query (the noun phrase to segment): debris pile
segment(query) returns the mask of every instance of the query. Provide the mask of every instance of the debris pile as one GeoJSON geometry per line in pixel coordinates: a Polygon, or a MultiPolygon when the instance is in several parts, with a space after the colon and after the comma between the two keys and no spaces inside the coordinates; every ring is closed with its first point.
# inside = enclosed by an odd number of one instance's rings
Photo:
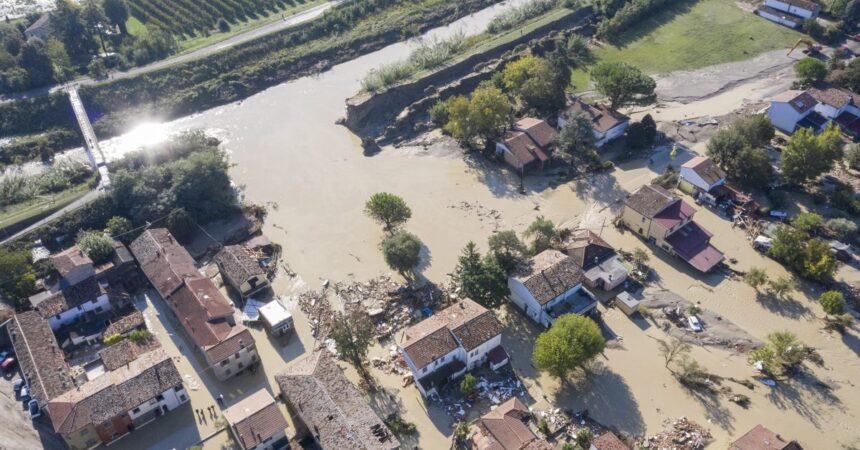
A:
{"type": "Polygon", "coordinates": [[[553,435],[564,428],[568,427],[571,423],[571,417],[559,408],[553,408],[538,413],[539,420],[542,419],[546,421],[550,435],[553,435]]]}
{"type": "MultiPolygon", "coordinates": [[[[505,378],[493,382],[483,376],[479,376],[475,389],[475,395],[465,399],[461,396],[459,388],[460,382],[449,383],[442,394],[442,404],[447,414],[456,419],[461,419],[465,416],[468,409],[478,402],[482,402],[491,405],[498,405],[514,396],[521,397],[527,395],[523,383],[511,373],[506,373],[505,378]]],[[[492,377],[495,373],[487,375],[492,377]]]]}
{"type": "Polygon", "coordinates": [[[644,438],[640,444],[642,448],[657,449],[690,450],[698,450],[703,448],[712,438],[710,432],[701,426],[683,417],[681,417],[673,422],[669,427],[659,434],[644,438]]]}
{"type": "Polygon", "coordinates": [[[385,358],[375,357],[371,358],[370,362],[372,366],[386,373],[400,375],[402,379],[402,386],[404,387],[414,382],[414,378],[405,361],[395,345],[389,346],[389,355],[385,358]]]}
{"type": "Polygon", "coordinates": [[[330,328],[330,322],[333,316],[333,312],[325,290],[321,291],[308,290],[299,295],[297,301],[302,312],[307,316],[311,330],[311,334],[320,341],[324,341],[328,335],[330,328]]]}

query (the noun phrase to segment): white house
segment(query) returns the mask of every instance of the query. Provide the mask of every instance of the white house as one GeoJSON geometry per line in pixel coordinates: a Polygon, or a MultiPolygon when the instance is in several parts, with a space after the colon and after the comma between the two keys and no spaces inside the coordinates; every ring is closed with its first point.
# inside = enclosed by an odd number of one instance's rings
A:
{"type": "Polygon", "coordinates": [[[47,320],[49,324],[54,331],[65,325],[69,325],[88,313],[96,314],[113,309],[107,292],[108,284],[104,281],[97,281],[95,277],[90,278],[57,292],[44,291],[29,298],[31,304],[40,315],[47,320]]]}
{"type": "Polygon", "coordinates": [[[242,450],[272,450],[288,448],[288,441],[286,435],[287,422],[271,394],[264,388],[246,397],[237,403],[222,412],[227,422],[234,439],[238,443],[242,450]]]}
{"type": "Polygon", "coordinates": [[[714,161],[709,158],[701,156],[697,156],[688,161],[681,166],[679,173],[679,188],[683,191],[690,194],[701,192],[709,192],[717,187],[725,184],[726,174],[714,161]]]}
{"type": "Polygon", "coordinates": [[[804,19],[808,19],[817,17],[821,9],[820,5],[810,1],[804,0],[765,0],[765,6],[800,17],[804,19]]]}
{"type": "Polygon", "coordinates": [[[857,136],[860,132],[860,95],[823,81],[817,81],[812,83],[806,91],[798,91],[794,90],[783,92],[772,99],[768,112],[768,116],[774,126],[786,133],[792,133],[799,127],[809,128],[816,132],[822,131],[829,122],[834,122],[840,127],[842,131],[852,136],[857,136]]]}
{"type": "Polygon", "coordinates": [[[548,328],[561,314],[572,313],[585,315],[590,313],[596,308],[597,300],[583,285],[584,274],[582,268],[570,257],[556,250],[546,250],[519,266],[515,272],[508,279],[512,302],[534,321],[548,328]]]}
{"type": "Polygon", "coordinates": [[[583,271],[583,282],[588,289],[601,289],[607,291],[613,290],[627,280],[629,272],[614,248],[596,234],[586,229],[579,229],[574,231],[564,243],[563,252],[573,260],[583,271]]]}
{"type": "Polygon", "coordinates": [[[259,307],[260,316],[268,332],[273,335],[283,335],[293,328],[293,317],[287,308],[276,298],[260,308],[259,307]]]}
{"type": "Polygon", "coordinates": [[[622,136],[629,125],[629,118],[623,114],[604,105],[599,104],[595,105],[590,105],[575,97],[571,103],[559,116],[557,122],[559,129],[561,129],[574,117],[578,115],[583,115],[591,121],[593,131],[596,141],[596,146],[601,147],[607,143],[622,136]]]}
{"type": "Polygon", "coordinates": [[[412,372],[419,390],[425,397],[438,394],[438,390],[451,380],[462,376],[467,370],[471,370],[487,362],[495,370],[508,362],[508,357],[501,345],[501,337],[502,325],[491,311],[469,299],[464,299],[406,330],[399,345],[405,361],[412,372]]]}

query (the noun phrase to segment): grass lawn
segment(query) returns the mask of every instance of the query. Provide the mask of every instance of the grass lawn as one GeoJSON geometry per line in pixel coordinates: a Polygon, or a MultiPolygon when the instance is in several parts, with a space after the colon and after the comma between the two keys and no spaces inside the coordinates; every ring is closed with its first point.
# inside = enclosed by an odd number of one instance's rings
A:
{"type": "Polygon", "coordinates": [[[10,233],[28,226],[64,207],[82,197],[89,191],[93,180],[89,180],[84,183],[61,192],[51,195],[42,197],[5,208],[0,209],[0,230],[5,230],[10,233]]]}
{"type": "MultiPolygon", "coordinates": [[[[745,60],[770,50],[791,47],[802,34],[769,21],[741,9],[731,0],[694,0],[679,4],[640,23],[617,38],[614,44],[593,50],[596,59],[609,61],[620,60],[637,66],[647,73],[656,74],[680,70],[691,70],[722,63],[745,60]]],[[[576,70],[571,79],[576,89],[581,90],[588,89],[589,79],[584,70],[576,70]]]]}

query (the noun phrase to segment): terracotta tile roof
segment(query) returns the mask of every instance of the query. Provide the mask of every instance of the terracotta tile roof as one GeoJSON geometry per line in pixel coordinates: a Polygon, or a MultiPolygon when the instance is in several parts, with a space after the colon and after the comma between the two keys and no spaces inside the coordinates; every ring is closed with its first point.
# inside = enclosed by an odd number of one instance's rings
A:
{"type": "Polygon", "coordinates": [[[468,352],[501,333],[503,327],[493,313],[470,299],[463,300],[440,311],[406,330],[400,346],[408,355],[419,370],[462,345],[468,352]]]}
{"type": "Polygon", "coordinates": [[[592,442],[592,446],[598,450],[630,450],[628,446],[619,438],[613,433],[608,431],[595,438],[592,442]]]}
{"type": "Polygon", "coordinates": [[[581,267],[587,268],[602,260],[607,256],[616,254],[614,248],[596,234],[586,229],[574,230],[569,239],[564,244],[565,253],[572,258],[575,263],[581,267]]]}
{"type": "Polygon", "coordinates": [[[237,439],[242,444],[243,448],[252,448],[266,440],[284,431],[287,427],[287,422],[271,395],[266,389],[261,389],[223,411],[224,416],[232,428],[237,439]]]}
{"type": "Polygon", "coordinates": [[[78,267],[85,265],[92,265],[93,263],[91,259],[77,246],[74,246],[52,257],[53,265],[62,277],[67,276],[70,272],[78,267]]]}
{"type": "Polygon", "coordinates": [[[514,124],[514,129],[524,132],[543,149],[547,149],[552,143],[558,132],[544,120],[528,117],[519,120],[514,124]]]}
{"type": "Polygon", "coordinates": [[[668,191],[660,186],[656,185],[646,184],[629,196],[624,204],[647,218],[652,218],[670,205],[679,200],[668,191]]]}
{"type": "Polygon", "coordinates": [[[506,146],[519,162],[523,166],[527,165],[536,160],[545,161],[549,158],[541,149],[537,143],[525,133],[520,131],[506,131],[502,138],[502,143],[506,146]]]}
{"type": "Polygon", "coordinates": [[[47,321],[35,312],[31,311],[18,314],[9,322],[8,329],[22,373],[30,386],[30,395],[37,400],[40,406],[46,405],[49,400],[75,387],[63,354],[47,321]]]}
{"type": "Polygon", "coordinates": [[[682,165],[683,168],[688,168],[694,171],[698,175],[707,183],[711,185],[726,178],[726,174],[712,159],[701,156],[697,156],[682,165]]]}
{"type": "Polygon", "coordinates": [[[134,310],[134,311],[112,322],[104,331],[104,336],[109,336],[117,334],[125,334],[143,327],[145,327],[145,321],[142,312],[138,310],[134,310]]]}
{"type": "Polygon", "coordinates": [[[526,424],[529,410],[518,398],[512,397],[476,421],[477,429],[472,438],[475,450],[520,450],[530,443],[539,439],[526,424]]]}
{"type": "Polygon", "coordinates": [[[236,245],[231,246],[226,246],[216,255],[214,259],[218,266],[221,273],[230,284],[237,289],[248,280],[256,276],[261,276],[265,277],[265,273],[257,262],[249,256],[246,250],[242,246],[236,245]]]}
{"type": "Polygon", "coordinates": [[[860,96],[848,90],[836,86],[824,81],[814,81],[807,90],[807,93],[820,102],[838,109],[849,103],[860,104],[860,96]]]}
{"type": "Polygon", "coordinates": [[[683,200],[679,200],[661,211],[653,217],[654,221],[666,229],[670,229],[690,218],[695,214],[696,210],[690,205],[683,200]]]}
{"type": "Polygon", "coordinates": [[[591,121],[593,129],[601,133],[605,133],[615,127],[629,121],[629,117],[604,105],[589,105],[576,98],[572,102],[562,114],[562,117],[569,120],[579,114],[582,114],[591,121]]]}
{"type": "Polygon", "coordinates": [[[571,258],[556,250],[546,250],[519,266],[512,276],[524,285],[540,305],[544,305],[582,282],[583,276],[582,268],[571,258]]]}
{"type": "Polygon", "coordinates": [[[274,377],[282,393],[298,417],[316,438],[322,449],[353,450],[393,450],[399,448],[399,442],[388,430],[386,426],[366,402],[363,396],[343,374],[340,368],[323,352],[315,352],[305,356],[291,365],[282,373],[274,377]]]}
{"type": "Polygon", "coordinates": [[[107,293],[106,286],[102,286],[94,277],[91,277],[75,285],[64,289],[47,297],[40,301],[33,302],[33,305],[40,314],[46,319],[79,306],[96,299],[107,293]]]}
{"type": "Polygon", "coordinates": [[[164,392],[181,384],[182,379],[172,360],[163,349],[158,349],[142,356],[126,365],[105,374],[52,400],[48,405],[51,421],[57,433],[66,434],[72,433],[90,424],[100,424],[118,415],[123,414],[164,392]]]}
{"type": "Polygon", "coordinates": [[[210,362],[214,364],[239,351],[244,346],[250,346],[254,344],[254,339],[248,330],[241,324],[231,325],[227,318],[233,314],[233,307],[208,278],[201,277],[188,280],[173,294],[167,298],[167,302],[197,346],[206,354],[210,362]]]}
{"type": "Polygon", "coordinates": [[[803,113],[815,107],[818,102],[815,98],[805,91],[791,90],[782,93],[772,98],[772,101],[787,103],[799,113],[803,113]]]}
{"type": "Polygon", "coordinates": [[[728,450],[802,450],[802,447],[795,441],[786,441],[778,435],[770,430],[759,424],[733,443],[728,450]]]}
{"type": "Polygon", "coordinates": [[[139,356],[152,351],[160,347],[159,340],[152,338],[138,342],[133,341],[130,339],[124,339],[117,343],[99,351],[99,355],[106,370],[111,371],[126,365],[138,358],[139,356]]]}
{"type": "Polygon", "coordinates": [[[186,250],[172,236],[165,228],[147,230],[131,243],[130,248],[143,272],[162,297],[167,297],[182,285],[184,279],[196,277],[200,275],[194,260],[186,250]]]}

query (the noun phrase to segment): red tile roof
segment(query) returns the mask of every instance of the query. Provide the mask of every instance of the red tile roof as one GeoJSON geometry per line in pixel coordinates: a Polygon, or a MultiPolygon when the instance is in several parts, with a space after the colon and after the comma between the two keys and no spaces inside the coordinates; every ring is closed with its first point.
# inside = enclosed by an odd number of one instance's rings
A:
{"type": "Polygon", "coordinates": [[[502,138],[502,142],[514,156],[521,166],[527,165],[536,160],[545,161],[550,158],[543,152],[538,144],[524,132],[518,131],[507,131],[502,138]]]}
{"type": "Polygon", "coordinates": [[[569,120],[578,114],[583,114],[591,121],[593,129],[601,133],[605,133],[615,127],[629,121],[629,117],[614,110],[605,105],[590,105],[585,103],[578,99],[574,99],[570,106],[562,113],[562,117],[569,120]]]}
{"type": "Polygon", "coordinates": [[[53,265],[62,277],[66,276],[74,269],[83,265],[92,265],[93,263],[91,259],[76,245],[52,257],[53,265]]]}
{"type": "Polygon", "coordinates": [[[788,442],[772,431],[759,424],[752,429],[732,444],[728,450],[802,450],[801,446],[795,441],[788,442]]]}
{"type": "Polygon", "coordinates": [[[287,427],[287,422],[273,398],[266,389],[261,389],[223,411],[224,417],[232,428],[243,448],[252,448],[269,439],[283,432],[287,427]]]}
{"type": "Polygon", "coordinates": [[[477,420],[477,431],[473,437],[473,448],[480,450],[519,450],[531,442],[539,439],[524,422],[529,413],[528,407],[514,396],[477,420]]]}
{"type": "Polygon", "coordinates": [[[711,234],[694,222],[691,221],[682,228],[671,234],[666,240],[672,247],[675,253],[701,272],[708,272],[724,259],[724,255],[709,243],[711,234]]]}
{"type": "Polygon", "coordinates": [[[182,285],[185,279],[200,276],[194,260],[190,255],[173,237],[166,228],[147,230],[131,243],[130,248],[143,272],[162,297],[167,297],[182,285]]]}
{"type": "Polygon", "coordinates": [[[820,102],[835,108],[840,108],[849,103],[860,104],[860,95],[854,93],[846,89],[841,88],[824,81],[814,81],[806,92],[820,102]]]}
{"type": "Polygon", "coordinates": [[[527,117],[519,120],[514,124],[514,129],[527,133],[531,139],[539,145],[544,151],[550,145],[557,134],[557,131],[544,120],[527,117]]]}

